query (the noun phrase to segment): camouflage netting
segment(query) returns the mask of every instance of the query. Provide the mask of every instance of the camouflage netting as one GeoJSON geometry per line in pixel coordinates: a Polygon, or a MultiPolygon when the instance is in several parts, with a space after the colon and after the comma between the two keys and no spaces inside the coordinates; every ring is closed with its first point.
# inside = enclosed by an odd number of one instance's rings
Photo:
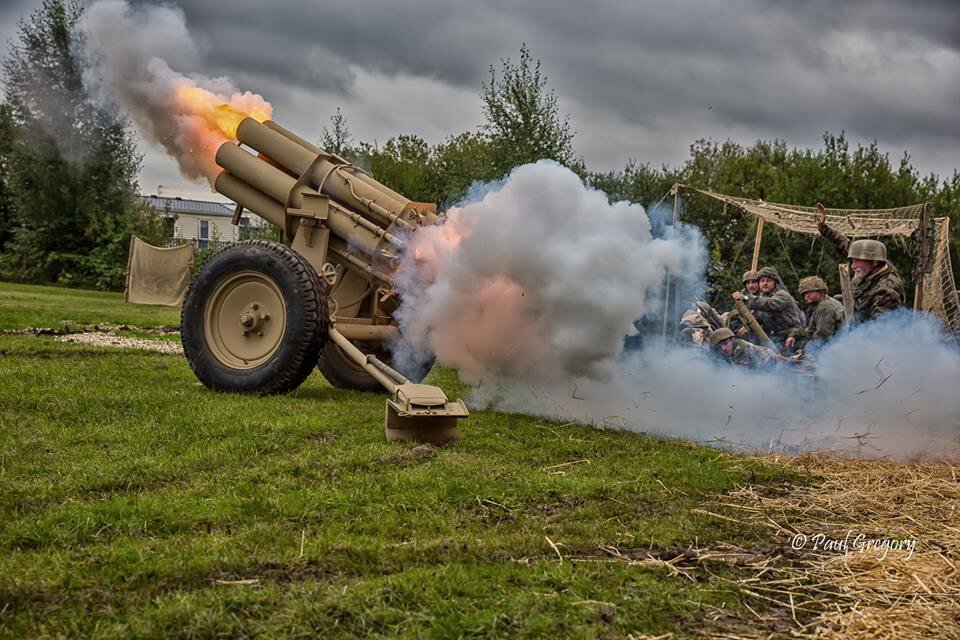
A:
{"type": "MultiPolygon", "coordinates": [[[[955,335],[960,334],[960,302],[953,275],[949,243],[949,218],[941,217],[933,219],[931,244],[932,250],[931,268],[924,275],[924,293],[921,308],[941,318],[948,330],[955,335]]],[[[924,204],[918,204],[890,209],[827,209],[826,224],[851,238],[898,236],[911,236],[920,228],[924,204]]],[[[736,197],[699,189],[685,185],[676,185],[680,189],[694,191],[739,208],[769,223],[794,232],[815,235],[819,234],[815,218],[816,208],[803,206],[767,202],[736,197]]]]}
{"type": "Polygon", "coordinates": [[[125,301],[134,304],[146,304],[176,306],[180,304],[187,288],[193,256],[193,243],[167,248],[154,247],[133,235],[131,241],[124,297],[125,301]]]}

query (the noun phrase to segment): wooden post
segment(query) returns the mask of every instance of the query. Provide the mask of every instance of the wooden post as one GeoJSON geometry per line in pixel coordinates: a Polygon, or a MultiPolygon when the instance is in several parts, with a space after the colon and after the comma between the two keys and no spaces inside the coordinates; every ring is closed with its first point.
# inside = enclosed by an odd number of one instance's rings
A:
{"type": "Polygon", "coordinates": [[[851,324],[854,316],[854,304],[851,280],[849,273],[850,268],[849,263],[844,262],[838,265],[839,277],[843,302],[845,320],[848,326],[851,324]]]}
{"type": "MultiPolygon", "coordinates": [[[[671,277],[669,271],[666,275],[666,282],[664,298],[664,311],[662,325],[662,336],[666,338],[669,318],[670,295],[671,277]]],[[[678,216],[678,207],[679,189],[674,184],[674,199],[672,221],[671,234],[673,234],[675,225],[676,225],[678,216]]]]}
{"type": "Polygon", "coordinates": [[[764,218],[757,215],[757,225],[755,241],[752,258],[751,267],[751,271],[756,271],[758,268],[758,262],[763,233],[764,223],[764,218]]]}
{"type": "Polygon", "coordinates": [[[922,309],[924,293],[925,278],[928,271],[931,258],[931,249],[929,241],[929,227],[932,217],[932,203],[926,202],[923,207],[919,232],[920,236],[921,246],[918,259],[920,263],[915,267],[916,281],[914,303],[913,307],[915,311],[922,309]]]}

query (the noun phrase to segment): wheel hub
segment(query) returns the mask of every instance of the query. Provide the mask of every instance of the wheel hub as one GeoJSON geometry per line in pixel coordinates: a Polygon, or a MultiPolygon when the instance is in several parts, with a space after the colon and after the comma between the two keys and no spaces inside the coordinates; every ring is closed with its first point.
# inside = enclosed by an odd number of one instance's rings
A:
{"type": "Polygon", "coordinates": [[[204,322],[208,348],[221,363],[236,369],[246,369],[255,367],[267,360],[280,347],[285,327],[285,307],[282,295],[276,283],[268,276],[258,272],[247,271],[234,274],[217,285],[207,304],[204,316],[204,322]]]}
{"type": "Polygon", "coordinates": [[[270,315],[261,311],[259,304],[253,303],[245,310],[240,314],[240,323],[243,337],[253,334],[260,336],[264,335],[262,328],[264,323],[270,320],[270,315]]]}

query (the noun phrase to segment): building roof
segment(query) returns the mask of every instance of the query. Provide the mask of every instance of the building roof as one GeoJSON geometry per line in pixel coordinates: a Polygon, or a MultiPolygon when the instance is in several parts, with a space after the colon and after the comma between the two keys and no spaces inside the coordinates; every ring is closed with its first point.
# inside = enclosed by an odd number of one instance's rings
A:
{"type": "Polygon", "coordinates": [[[161,215],[178,214],[186,214],[225,217],[232,217],[233,209],[232,205],[217,202],[187,199],[176,197],[169,197],[150,195],[141,197],[142,201],[151,206],[161,215]]]}

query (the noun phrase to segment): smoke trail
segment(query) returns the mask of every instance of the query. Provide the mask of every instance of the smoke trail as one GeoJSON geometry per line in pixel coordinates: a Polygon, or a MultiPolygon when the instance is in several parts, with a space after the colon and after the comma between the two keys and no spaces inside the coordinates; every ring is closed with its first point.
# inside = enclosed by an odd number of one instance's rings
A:
{"type": "Polygon", "coordinates": [[[635,319],[662,312],[662,281],[666,269],[688,287],[698,283],[705,265],[702,240],[696,230],[682,227],[653,238],[643,208],[625,203],[610,204],[604,194],[586,188],[574,174],[552,163],[523,166],[477,202],[449,211],[445,224],[418,230],[398,274],[405,301],[398,315],[405,338],[416,352],[434,351],[441,363],[458,368],[463,379],[474,386],[473,404],[756,450],[829,450],[868,455],[910,456],[925,452],[944,457],[960,457],[960,358],[933,321],[904,312],[858,327],[835,339],[816,359],[815,375],[786,368],[764,372],[721,365],[705,350],[650,339],[640,352],[622,354],[622,339],[635,319]]]}
{"type": "Polygon", "coordinates": [[[273,107],[259,95],[238,91],[227,78],[210,78],[198,75],[185,76],[171,68],[171,63],[182,68],[193,68],[197,62],[197,49],[187,30],[183,13],[177,8],[166,6],[131,7],[125,0],[97,0],[86,9],[80,25],[83,42],[82,54],[87,62],[84,82],[90,92],[105,102],[114,103],[132,119],[146,139],[162,145],[177,161],[184,176],[196,180],[204,178],[212,182],[219,170],[214,163],[215,150],[224,142],[235,138],[236,129],[243,117],[250,116],[262,121],[271,118],[273,107]]]}

